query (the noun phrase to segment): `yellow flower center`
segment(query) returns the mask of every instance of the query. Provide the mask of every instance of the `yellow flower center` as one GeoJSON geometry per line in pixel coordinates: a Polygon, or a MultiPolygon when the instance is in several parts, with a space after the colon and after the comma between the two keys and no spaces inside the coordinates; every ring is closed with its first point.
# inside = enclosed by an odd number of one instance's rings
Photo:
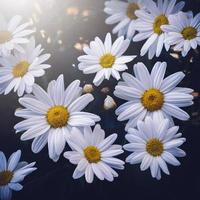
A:
{"type": "Polygon", "coordinates": [[[104,55],[100,58],[100,65],[104,68],[110,68],[114,65],[116,58],[116,57],[109,53],[108,53],[104,55]]]}
{"type": "Polygon", "coordinates": [[[164,15],[159,15],[161,16],[157,16],[154,21],[153,28],[154,32],[158,34],[159,35],[161,35],[163,32],[161,28],[162,25],[166,25],[169,24],[168,18],[164,15]]]}
{"type": "Polygon", "coordinates": [[[197,30],[193,27],[186,27],[181,31],[183,32],[181,32],[185,40],[191,40],[197,37],[197,30]]]}
{"type": "Polygon", "coordinates": [[[152,111],[160,110],[162,107],[164,103],[164,96],[162,92],[160,90],[152,88],[153,89],[146,90],[141,98],[141,102],[145,108],[149,111],[154,112],[152,111]]]}
{"type": "Polygon", "coordinates": [[[84,149],[84,154],[89,163],[98,163],[101,159],[101,153],[97,147],[93,146],[89,146],[84,149]]]}
{"type": "Polygon", "coordinates": [[[137,5],[139,4],[134,3],[130,3],[127,8],[127,12],[126,13],[128,17],[132,20],[138,19],[137,18],[136,14],[135,16],[135,11],[140,9],[141,8],[137,5]]]}
{"type": "Polygon", "coordinates": [[[0,186],[4,186],[11,182],[11,181],[13,177],[13,172],[9,171],[3,171],[1,172],[0,173],[0,186]]]}
{"type": "Polygon", "coordinates": [[[161,156],[164,150],[163,143],[159,140],[155,138],[154,138],[150,140],[146,143],[146,151],[151,155],[155,157],[160,156],[161,156]]]}
{"type": "Polygon", "coordinates": [[[12,73],[14,77],[23,77],[28,71],[28,69],[30,65],[27,61],[22,61],[20,62],[16,65],[13,67],[12,73]]]}
{"type": "Polygon", "coordinates": [[[60,128],[67,125],[69,118],[70,115],[68,109],[63,106],[55,106],[51,108],[50,108],[47,113],[46,118],[47,118],[47,122],[54,128],[60,128]]]}
{"type": "Polygon", "coordinates": [[[8,42],[12,39],[12,34],[10,32],[6,31],[0,31],[0,44],[2,44],[8,42]]]}

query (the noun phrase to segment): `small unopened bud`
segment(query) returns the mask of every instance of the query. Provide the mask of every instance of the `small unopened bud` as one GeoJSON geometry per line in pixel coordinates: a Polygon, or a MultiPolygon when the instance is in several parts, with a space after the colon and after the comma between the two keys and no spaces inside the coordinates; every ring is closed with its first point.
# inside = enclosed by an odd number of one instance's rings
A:
{"type": "Polygon", "coordinates": [[[107,110],[115,108],[117,105],[115,101],[111,96],[107,95],[106,99],[104,101],[104,109],[107,110]]]}
{"type": "Polygon", "coordinates": [[[94,89],[92,84],[85,84],[85,86],[83,88],[83,92],[86,93],[91,93],[95,90],[94,89]]]}

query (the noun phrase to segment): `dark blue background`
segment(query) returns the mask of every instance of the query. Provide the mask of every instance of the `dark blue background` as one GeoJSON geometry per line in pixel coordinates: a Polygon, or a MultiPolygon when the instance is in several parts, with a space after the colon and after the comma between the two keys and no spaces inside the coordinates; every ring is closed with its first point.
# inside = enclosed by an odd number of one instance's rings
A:
{"type": "MultiPolygon", "coordinates": [[[[71,164],[61,156],[59,162],[55,163],[48,158],[47,148],[35,156],[31,151],[31,141],[24,142],[20,141],[20,133],[16,135],[13,126],[22,119],[14,117],[14,110],[19,107],[17,94],[10,94],[6,96],[0,95],[0,149],[8,156],[17,149],[21,149],[23,153],[22,158],[28,162],[37,161],[38,170],[24,180],[24,188],[21,192],[13,194],[13,199],[20,200],[40,200],[44,199],[53,200],[62,200],[66,199],[75,200],[81,199],[94,200],[126,199],[153,200],[181,200],[196,200],[200,199],[200,169],[199,156],[200,138],[199,105],[199,99],[195,98],[195,103],[193,107],[186,109],[192,116],[190,121],[186,122],[175,121],[188,141],[182,147],[187,153],[187,157],[180,159],[181,163],[181,167],[173,167],[169,166],[171,174],[170,176],[163,175],[161,181],[152,179],[149,171],[141,172],[138,165],[131,165],[127,164],[125,170],[119,172],[120,176],[113,183],[103,182],[96,179],[91,186],[85,182],[84,178],[77,180],[73,180],[72,176],[75,166],[71,164]]],[[[23,15],[26,22],[35,13],[39,20],[38,22],[34,24],[37,28],[36,39],[37,43],[41,43],[45,49],[45,52],[50,52],[52,56],[49,62],[52,66],[44,77],[37,79],[37,83],[46,89],[49,81],[57,78],[59,74],[63,73],[65,77],[66,86],[75,79],[81,79],[83,85],[86,83],[92,83],[94,75],[83,75],[77,68],[77,57],[83,53],[79,51],[73,46],[76,44],[93,40],[95,36],[105,37],[106,33],[111,31],[113,27],[105,25],[106,14],[103,12],[104,0],[56,0],[54,4],[46,3],[46,0],[38,0],[38,3],[41,7],[42,13],[28,0],[28,6],[21,7],[10,4],[5,6],[7,0],[0,0],[0,12],[9,18],[17,14],[23,15]],[[74,16],[67,14],[66,9],[71,7],[76,7],[77,11],[74,16]],[[40,32],[42,28],[48,33],[46,38],[42,38],[40,32]],[[46,43],[49,36],[51,39],[51,43],[46,43]],[[89,16],[83,16],[83,13],[89,13],[89,16]],[[62,40],[62,45],[58,44],[58,40],[62,40]]],[[[199,51],[193,51],[185,58],[175,59],[168,53],[164,51],[159,59],[148,60],[147,56],[140,57],[139,53],[142,43],[132,43],[127,54],[139,55],[137,59],[129,65],[129,72],[132,73],[132,67],[135,62],[142,61],[151,69],[156,61],[166,61],[168,64],[167,75],[179,71],[184,71],[187,75],[181,85],[187,87],[191,87],[198,93],[200,89],[200,62],[199,51]]],[[[117,141],[120,145],[125,143],[124,136],[124,123],[117,122],[114,110],[106,111],[103,108],[103,102],[106,96],[101,90],[104,87],[110,87],[109,95],[113,96],[112,93],[117,81],[112,79],[109,81],[105,81],[99,88],[95,88],[95,100],[86,109],[101,116],[102,120],[100,123],[105,130],[107,135],[116,132],[119,136],[117,141]]],[[[200,10],[200,0],[187,0],[185,10],[192,10],[196,15],[200,10]]],[[[119,106],[124,102],[114,97],[119,106]]],[[[126,153],[120,157],[123,159],[129,154],[126,153]]]]}

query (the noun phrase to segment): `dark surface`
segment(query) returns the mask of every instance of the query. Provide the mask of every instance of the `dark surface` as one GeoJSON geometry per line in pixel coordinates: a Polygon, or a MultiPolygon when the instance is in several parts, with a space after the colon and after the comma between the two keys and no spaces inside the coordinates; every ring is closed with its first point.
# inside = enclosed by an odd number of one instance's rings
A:
{"type": "MultiPolygon", "coordinates": [[[[13,127],[21,119],[14,117],[14,111],[19,105],[17,102],[18,98],[16,94],[10,94],[6,96],[0,95],[0,149],[8,156],[17,149],[21,149],[23,153],[22,158],[28,162],[37,161],[38,170],[24,180],[24,189],[20,192],[14,194],[12,199],[21,200],[40,200],[44,199],[53,200],[76,200],[80,199],[105,200],[116,199],[165,200],[196,200],[200,199],[200,168],[199,155],[200,125],[198,113],[199,111],[199,100],[195,99],[195,105],[187,110],[193,116],[190,121],[186,122],[176,121],[176,124],[181,126],[181,130],[187,141],[182,147],[187,153],[187,157],[180,159],[182,163],[180,167],[170,167],[171,176],[163,175],[161,181],[152,179],[149,171],[141,172],[138,165],[131,165],[127,164],[124,171],[119,172],[120,176],[113,183],[103,182],[96,179],[91,185],[87,184],[83,178],[75,181],[72,176],[75,166],[71,164],[61,156],[59,162],[55,163],[48,158],[47,148],[35,156],[31,151],[31,141],[24,142],[20,141],[20,134],[15,134],[13,127]]],[[[77,68],[77,57],[83,53],[74,48],[75,43],[87,43],[92,40],[98,35],[103,39],[107,32],[111,31],[112,27],[104,24],[106,16],[103,12],[103,8],[104,0],[55,0],[56,3],[51,4],[52,0],[38,0],[38,5],[34,5],[31,0],[24,1],[26,5],[15,3],[11,3],[19,1],[7,0],[0,0],[0,12],[9,18],[17,14],[24,16],[25,21],[35,16],[39,21],[33,24],[37,27],[36,38],[36,42],[42,44],[46,52],[52,53],[52,56],[49,62],[52,66],[47,72],[44,77],[37,79],[37,83],[46,89],[49,81],[57,78],[62,72],[65,76],[66,87],[72,80],[79,79],[82,81],[82,85],[92,82],[94,76],[83,75],[77,68]],[[71,7],[76,7],[76,15],[71,15],[67,14],[66,9],[71,7]],[[46,31],[46,37],[42,38],[40,32],[41,28],[46,31]],[[51,37],[51,43],[47,43],[47,37],[51,37]],[[62,40],[63,44],[58,44],[58,40],[62,40]],[[39,4],[41,8],[41,13],[38,7],[39,4]],[[84,16],[89,12],[89,16],[84,16]]],[[[164,50],[160,58],[149,61],[146,56],[141,58],[140,56],[133,62],[129,66],[129,72],[132,73],[132,67],[135,62],[142,61],[151,69],[153,65],[156,61],[166,61],[168,65],[167,73],[170,74],[180,70],[185,71],[187,75],[181,85],[187,87],[193,88],[196,92],[200,92],[200,83],[199,79],[200,71],[200,60],[199,53],[192,51],[186,58],[176,59],[169,55],[164,50]]],[[[115,132],[119,135],[117,143],[121,144],[125,144],[124,135],[124,123],[117,122],[114,110],[108,111],[103,110],[103,102],[106,96],[100,90],[107,85],[110,89],[109,95],[113,96],[112,94],[114,87],[117,83],[113,78],[109,81],[105,81],[99,88],[96,88],[94,94],[96,100],[88,106],[87,110],[100,115],[102,119],[101,124],[105,130],[107,135],[115,132]]],[[[200,0],[187,0],[185,10],[193,10],[195,14],[199,12],[200,4],[200,0]]],[[[140,48],[142,43],[132,43],[127,54],[139,55],[140,48]]],[[[118,106],[124,102],[116,98],[118,106]]],[[[125,159],[127,152],[121,157],[125,159]]]]}

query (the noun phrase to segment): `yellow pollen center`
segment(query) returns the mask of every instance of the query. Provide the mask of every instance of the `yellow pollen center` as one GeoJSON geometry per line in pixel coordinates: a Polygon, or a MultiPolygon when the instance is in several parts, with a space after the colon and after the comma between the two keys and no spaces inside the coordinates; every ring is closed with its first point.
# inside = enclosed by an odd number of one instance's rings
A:
{"type": "Polygon", "coordinates": [[[187,27],[183,29],[182,32],[181,32],[185,40],[191,40],[197,37],[197,30],[193,27],[187,27]]]}
{"type": "Polygon", "coordinates": [[[0,173],[0,186],[4,186],[11,182],[11,181],[13,177],[13,172],[9,171],[3,171],[1,172],[0,173]]]}
{"type": "Polygon", "coordinates": [[[116,58],[116,57],[109,53],[104,55],[100,58],[100,65],[104,68],[112,68],[113,64],[114,65],[116,58]]]}
{"type": "Polygon", "coordinates": [[[155,138],[154,138],[150,140],[146,143],[146,151],[151,155],[155,157],[160,156],[161,156],[164,150],[163,143],[159,140],[155,138]]]}
{"type": "Polygon", "coordinates": [[[141,102],[146,109],[151,112],[158,110],[160,110],[162,107],[164,103],[164,96],[162,92],[160,90],[156,89],[153,88],[153,89],[146,90],[141,98],[141,102]]]}
{"type": "Polygon", "coordinates": [[[0,44],[2,44],[8,42],[12,39],[12,34],[10,32],[6,31],[0,31],[0,44]]]}
{"type": "Polygon", "coordinates": [[[52,126],[50,127],[56,128],[60,128],[67,125],[69,118],[70,115],[68,109],[63,106],[56,106],[51,108],[50,108],[47,113],[46,118],[47,118],[47,122],[52,126]]]}
{"type": "Polygon", "coordinates": [[[89,163],[98,163],[101,159],[101,153],[97,147],[93,146],[89,146],[84,149],[84,154],[89,163]]]}
{"type": "Polygon", "coordinates": [[[22,61],[20,62],[16,65],[13,67],[12,73],[14,77],[23,77],[28,71],[28,69],[30,65],[27,61],[22,61]]]}
{"type": "Polygon", "coordinates": [[[157,16],[154,21],[153,28],[154,32],[158,34],[159,35],[161,35],[163,32],[161,28],[162,25],[166,25],[169,24],[168,18],[164,15],[159,15],[161,16],[157,16]]]}
{"type": "Polygon", "coordinates": [[[127,8],[127,12],[126,13],[128,17],[132,20],[138,19],[137,18],[136,14],[135,16],[135,11],[140,9],[141,8],[137,5],[139,4],[134,3],[130,3],[127,8]]]}

